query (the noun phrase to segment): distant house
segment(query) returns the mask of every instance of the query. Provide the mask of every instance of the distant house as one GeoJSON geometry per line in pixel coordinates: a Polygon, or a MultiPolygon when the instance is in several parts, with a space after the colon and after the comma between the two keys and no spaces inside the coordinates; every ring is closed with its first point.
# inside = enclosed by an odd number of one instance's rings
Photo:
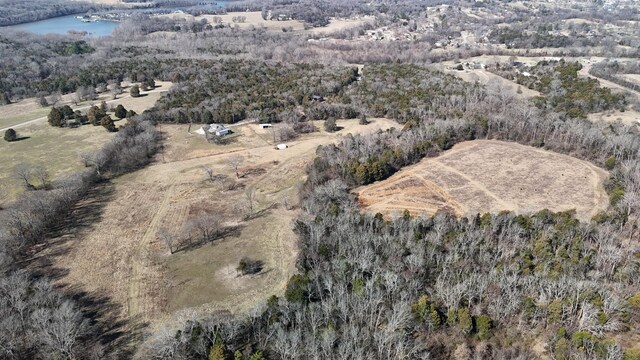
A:
{"type": "Polygon", "coordinates": [[[273,125],[269,123],[265,123],[263,124],[259,124],[259,127],[262,129],[271,128],[272,126],[273,125]]]}
{"type": "Polygon", "coordinates": [[[199,129],[195,132],[201,135],[214,134],[217,136],[224,136],[228,134],[229,134],[230,130],[223,125],[219,124],[212,124],[208,125],[204,125],[199,129]]]}

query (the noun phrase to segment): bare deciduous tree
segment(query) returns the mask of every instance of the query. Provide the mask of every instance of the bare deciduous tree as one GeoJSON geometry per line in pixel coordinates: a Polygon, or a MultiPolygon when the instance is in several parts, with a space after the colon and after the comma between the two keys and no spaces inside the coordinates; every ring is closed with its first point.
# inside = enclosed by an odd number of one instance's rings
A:
{"type": "Polygon", "coordinates": [[[157,234],[156,234],[159,239],[166,245],[170,252],[170,254],[173,254],[175,250],[174,247],[175,240],[175,236],[172,232],[167,229],[163,227],[158,230],[157,234]]]}
{"type": "Polygon", "coordinates": [[[243,156],[239,155],[234,155],[227,160],[227,163],[231,170],[236,173],[236,178],[240,178],[241,176],[238,169],[244,161],[245,160],[243,156]]]}
{"type": "Polygon", "coordinates": [[[25,164],[18,164],[15,169],[15,173],[18,180],[26,190],[34,190],[35,186],[32,183],[32,168],[25,164]]]}

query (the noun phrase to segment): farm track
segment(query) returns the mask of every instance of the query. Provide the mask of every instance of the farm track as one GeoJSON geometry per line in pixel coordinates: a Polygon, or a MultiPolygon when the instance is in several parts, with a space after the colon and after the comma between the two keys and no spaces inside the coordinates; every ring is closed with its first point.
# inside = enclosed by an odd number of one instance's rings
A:
{"type": "Polygon", "coordinates": [[[142,270],[144,266],[144,249],[146,245],[152,242],[159,227],[161,220],[167,215],[175,186],[173,182],[165,192],[163,201],[159,206],[149,225],[144,235],[137,244],[131,256],[130,263],[130,271],[128,297],[128,313],[130,318],[134,318],[144,314],[144,310],[140,310],[143,303],[144,292],[141,290],[142,278],[142,270]]]}

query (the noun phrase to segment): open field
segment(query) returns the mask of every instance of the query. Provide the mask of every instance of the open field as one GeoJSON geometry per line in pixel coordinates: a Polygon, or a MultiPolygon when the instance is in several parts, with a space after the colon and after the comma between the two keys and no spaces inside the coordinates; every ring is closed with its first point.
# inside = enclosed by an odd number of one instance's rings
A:
{"type": "MultiPolygon", "coordinates": [[[[83,165],[79,158],[79,154],[85,151],[96,150],[114,136],[101,126],[86,125],[76,128],[58,128],[52,127],[47,123],[46,118],[50,108],[40,108],[33,99],[26,99],[18,103],[0,107],[0,127],[9,123],[13,123],[12,127],[18,132],[18,136],[24,139],[13,142],[0,141],[0,183],[6,185],[11,196],[22,190],[13,177],[15,166],[19,164],[39,165],[45,167],[53,178],[69,172],[81,169],[83,165]]],[[[162,83],[161,87],[149,92],[143,92],[143,96],[134,99],[127,94],[122,94],[115,100],[106,101],[111,106],[122,104],[126,108],[140,113],[154,105],[164,91],[168,90],[170,83],[162,83]]],[[[74,106],[71,102],[71,95],[64,95],[63,103],[71,105],[73,109],[85,110],[94,104],[100,104],[100,100],[74,106]]],[[[124,124],[126,120],[115,121],[116,127],[124,124]]],[[[109,113],[113,119],[117,120],[113,113],[109,113]]]]}
{"type": "Polygon", "coordinates": [[[619,76],[628,81],[633,82],[640,85],[640,74],[624,74],[619,76]]]}
{"type": "Polygon", "coordinates": [[[139,319],[157,324],[182,311],[246,310],[273,294],[281,295],[289,278],[295,271],[296,245],[290,221],[299,213],[296,209],[298,185],[304,181],[304,169],[307,162],[313,159],[317,146],[334,142],[345,133],[369,133],[392,127],[396,123],[385,119],[377,119],[367,126],[358,125],[358,120],[338,121],[345,129],[333,134],[320,131],[289,142],[286,150],[274,150],[270,130],[259,129],[255,123],[234,128],[237,137],[234,143],[225,146],[208,144],[202,137],[187,132],[188,125],[161,125],[166,137],[166,149],[153,164],[139,171],[118,178],[111,184],[105,184],[94,199],[89,199],[78,207],[77,212],[90,205],[98,209],[95,221],[86,227],[78,227],[69,234],[52,240],[52,245],[37,255],[65,275],[58,280],[60,284],[72,285],[90,293],[107,297],[118,306],[121,318],[139,319]],[[214,215],[221,220],[225,235],[214,241],[187,246],[172,254],[157,235],[162,227],[178,234],[193,216],[204,213],[214,215]],[[264,261],[264,269],[256,275],[238,276],[235,269],[244,255],[264,261]],[[205,180],[203,170],[207,166],[237,183],[233,189],[205,180]],[[228,164],[229,159],[239,155],[244,158],[238,179],[228,164]],[[247,218],[247,190],[254,192],[254,215],[247,218]]]}
{"type": "Polygon", "coordinates": [[[611,110],[603,112],[595,113],[588,114],[587,118],[594,122],[620,122],[626,125],[640,125],[640,112],[630,109],[623,111],[615,110],[611,110]]]}
{"type": "Polygon", "coordinates": [[[206,15],[194,16],[187,14],[174,14],[158,15],[161,17],[165,17],[198,21],[205,18],[209,24],[215,25],[217,24],[228,25],[244,29],[255,27],[256,28],[264,28],[268,30],[280,31],[284,28],[290,29],[294,31],[304,30],[304,22],[297,20],[285,20],[281,21],[275,20],[263,20],[261,12],[230,12],[223,15],[206,15]],[[235,22],[232,20],[236,17],[245,17],[245,22],[235,22]],[[213,20],[219,19],[218,23],[213,20]]]}
{"type": "MultiPolygon", "coordinates": [[[[96,149],[113,137],[113,133],[109,133],[101,126],[86,125],[74,129],[68,128],[55,128],[46,123],[30,124],[23,128],[19,129],[18,134],[26,139],[9,143],[4,140],[0,141],[0,183],[6,184],[11,194],[15,194],[21,189],[17,184],[17,179],[13,178],[15,166],[19,164],[39,165],[45,167],[53,178],[72,171],[79,170],[83,166],[78,155],[84,151],[96,149]]],[[[123,121],[116,121],[116,126],[122,125],[123,121]]]]}
{"type": "MultiPolygon", "coordinates": [[[[198,21],[205,18],[212,25],[220,24],[245,29],[254,28],[262,28],[272,31],[281,31],[285,29],[292,31],[301,31],[305,30],[305,25],[303,21],[297,20],[279,20],[275,19],[269,20],[264,20],[262,16],[261,12],[230,12],[223,15],[206,15],[194,16],[187,14],[172,14],[158,15],[161,17],[165,17],[183,19],[198,21]],[[233,20],[238,17],[245,17],[244,22],[234,22],[233,20]]],[[[321,35],[327,35],[364,24],[376,20],[372,17],[368,16],[355,19],[340,19],[332,18],[327,26],[307,29],[311,33],[321,35]]]]}
{"type": "Polygon", "coordinates": [[[599,211],[608,208],[608,198],[603,186],[607,172],[587,162],[570,157],[531,147],[497,141],[477,140],[458,144],[440,156],[423,160],[417,164],[406,168],[386,180],[356,189],[359,201],[366,211],[387,215],[408,210],[414,215],[425,213],[429,215],[441,211],[462,215],[506,210],[521,213],[534,212],[546,208],[557,212],[575,209],[578,218],[587,221],[599,211]]]}

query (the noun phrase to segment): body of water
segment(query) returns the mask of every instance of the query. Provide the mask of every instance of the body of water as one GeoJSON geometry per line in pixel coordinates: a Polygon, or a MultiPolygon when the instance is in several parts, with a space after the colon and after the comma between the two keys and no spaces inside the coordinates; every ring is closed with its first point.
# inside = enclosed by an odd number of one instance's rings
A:
{"type": "Polygon", "coordinates": [[[75,17],[78,15],[70,15],[68,16],[58,17],[45,20],[10,26],[6,28],[12,29],[26,31],[38,34],[48,34],[52,33],[59,34],[67,34],[69,30],[78,31],[85,31],[91,36],[105,36],[110,35],[119,23],[109,21],[87,22],[83,22],[75,17]]]}
{"type": "MultiPolygon", "coordinates": [[[[110,35],[119,23],[109,21],[87,22],[82,21],[76,17],[84,14],[76,14],[27,23],[5,27],[0,27],[0,29],[5,28],[31,32],[37,34],[66,34],[70,31],[75,31],[86,32],[91,36],[97,37],[110,35]]],[[[221,7],[225,7],[229,1],[211,1],[221,7]]]]}

